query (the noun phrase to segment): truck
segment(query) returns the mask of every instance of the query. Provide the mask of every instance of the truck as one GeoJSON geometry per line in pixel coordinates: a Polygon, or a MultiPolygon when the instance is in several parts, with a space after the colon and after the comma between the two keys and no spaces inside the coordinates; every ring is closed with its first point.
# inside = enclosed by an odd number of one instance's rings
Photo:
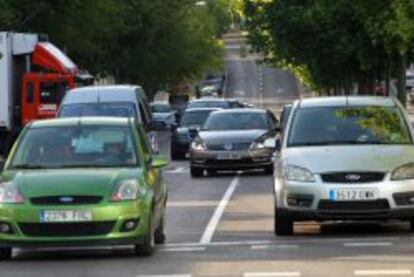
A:
{"type": "Polygon", "coordinates": [[[66,91],[76,86],[76,77],[79,73],[77,66],[59,49],[47,40],[46,36],[38,34],[15,33],[9,32],[0,32],[0,154],[6,155],[23,127],[32,120],[51,118],[55,117],[60,103],[66,91]]]}

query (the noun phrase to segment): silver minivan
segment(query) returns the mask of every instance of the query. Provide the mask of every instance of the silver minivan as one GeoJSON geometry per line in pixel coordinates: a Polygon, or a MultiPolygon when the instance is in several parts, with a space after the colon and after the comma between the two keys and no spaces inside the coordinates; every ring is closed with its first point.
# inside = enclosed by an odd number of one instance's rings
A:
{"type": "Polygon", "coordinates": [[[391,98],[361,97],[334,97],[299,100],[294,103],[280,146],[279,156],[276,160],[274,180],[275,206],[275,234],[280,235],[292,235],[294,222],[310,220],[381,220],[396,219],[410,222],[412,231],[414,229],[414,145],[411,127],[406,113],[397,100],[391,98]]]}
{"type": "Polygon", "coordinates": [[[64,118],[66,117],[99,116],[128,117],[136,118],[137,122],[141,123],[148,134],[152,145],[157,151],[157,146],[152,117],[151,109],[146,95],[142,87],[135,85],[112,85],[108,86],[92,86],[72,89],[67,92],[60,106],[58,117],[64,118]]]}

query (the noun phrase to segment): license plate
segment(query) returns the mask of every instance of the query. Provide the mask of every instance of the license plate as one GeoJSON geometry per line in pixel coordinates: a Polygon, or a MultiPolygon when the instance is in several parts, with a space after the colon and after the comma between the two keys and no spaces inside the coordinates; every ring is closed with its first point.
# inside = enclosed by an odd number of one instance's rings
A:
{"type": "Polygon", "coordinates": [[[329,191],[329,200],[334,201],[344,201],[363,200],[374,200],[378,198],[378,190],[374,188],[368,188],[366,189],[333,189],[329,191]]]}
{"type": "Polygon", "coordinates": [[[42,211],[40,214],[40,220],[42,223],[53,222],[87,222],[92,221],[92,212],[90,211],[65,210],[48,210],[46,211],[42,211]]]}
{"type": "Polygon", "coordinates": [[[241,155],[239,154],[234,154],[226,153],[224,154],[219,154],[217,157],[218,160],[239,160],[241,159],[241,155]]]}

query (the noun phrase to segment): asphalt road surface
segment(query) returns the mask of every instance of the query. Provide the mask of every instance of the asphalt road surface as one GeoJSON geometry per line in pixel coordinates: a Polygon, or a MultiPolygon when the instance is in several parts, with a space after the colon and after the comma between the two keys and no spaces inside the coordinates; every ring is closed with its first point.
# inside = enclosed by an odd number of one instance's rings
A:
{"type": "MultiPolygon", "coordinates": [[[[414,240],[408,229],[408,225],[394,222],[356,224],[347,222],[318,224],[314,222],[296,224],[294,237],[276,237],[273,233],[273,211],[272,178],[257,172],[226,173],[198,179],[191,179],[187,161],[171,163],[164,173],[169,185],[168,221],[167,226],[168,237],[167,244],[158,248],[154,256],[149,258],[133,257],[131,248],[89,248],[16,250],[12,261],[0,263],[0,277],[19,276],[42,277],[56,276],[63,277],[126,277],[149,276],[157,277],[226,276],[261,277],[284,276],[412,276],[414,271],[414,240]]],[[[241,59],[236,48],[240,38],[234,37],[229,39],[229,53],[227,57],[228,74],[226,95],[254,100],[268,106],[297,98],[299,94],[299,87],[294,77],[284,71],[263,68],[262,90],[260,90],[260,66],[256,65],[253,59],[241,59]]],[[[160,133],[161,151],[169,154],[169,133],[160,133]]]]}

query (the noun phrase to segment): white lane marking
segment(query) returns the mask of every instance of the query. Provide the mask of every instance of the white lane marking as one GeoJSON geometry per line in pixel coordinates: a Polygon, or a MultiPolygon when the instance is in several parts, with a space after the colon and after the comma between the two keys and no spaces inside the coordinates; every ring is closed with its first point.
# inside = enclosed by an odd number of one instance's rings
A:
{"type": "Polygon", "coordinates": [[[173,201],[167,202],[167,207],[214,207],[218,204],[217,203],[216,201],[206,201],[200,200],[198,201],[173,201]]]}
{"type": "Polygon", "coordinates": [[[293,245],[255,245],[251,246],[251,249],[254,250],[261,250],[278,249],[297,249],[301,246],[292,244],[293,245]]]}
{"type": "Polygon", "coordinates": [[[167,252],[194,252],[205,251],[206,249],[206,247],[178,247],[176,248],[170,248],[162,249],[162,251],[167,252]]]}
{"type": "Polygon", "coordinates": [[[215,231],[217,227],[221,217],[223,214],[227,206],[230,199],[236,188],[239,183],[240,178],[241,177],[237,176],[232,181],[216,209],[206,228],[200,241],[200,244],[204,245],[206,244],[210,244],[215,231]]]}
{"type": "Polygon", "coordinates": [[[347,247],[386,247],[391,246],[394,244],[391,242],[351,242],[347,243],[344,243],[344,246],[347,247]]]}
{"type": "Polygon", "coordinates": [[[191,274],[174,274],[172,275],[138,275],[135,277],[191,277],[191,274]]]}
{"type": "Polygon", "coordinates": [[[178,167],[172,170],[166,170],[163,172],[167,173],[172,174],[180,173],[184,173],[188,172],[188,169],[187,168],[180,166],[182,167],[178,167]]]}
{"type": "Polygon", "coordinates": [[[355,276],[389,276],[393,275],[397,276],[406,275],[412,275],[412,270],[402,269],[400,270],[355,270],[354,273],[355,276]]]}
{"type": "MultiPolygon", "coordinates": [[[[242,246],[246,245],[251,246],[249,245],[268,244],[273,242],[271,241],[231,241],[227,242],[223,241],[225,242],[212,242],[207,245],[210,246],[242,246]]],[[[175,247],[191,247],[204,246],[207,244],[202,244],[198,242],[186,242],[182,243],[171,243],[163,245],[162,248],[175,247]]]]}
{"type": "Polygon", "coordinates": [[[294,271],[290,272],[250,272],[244,273],[244,277],[296,277],[301,276],[301,273],[297,271],[294,271]]]}

